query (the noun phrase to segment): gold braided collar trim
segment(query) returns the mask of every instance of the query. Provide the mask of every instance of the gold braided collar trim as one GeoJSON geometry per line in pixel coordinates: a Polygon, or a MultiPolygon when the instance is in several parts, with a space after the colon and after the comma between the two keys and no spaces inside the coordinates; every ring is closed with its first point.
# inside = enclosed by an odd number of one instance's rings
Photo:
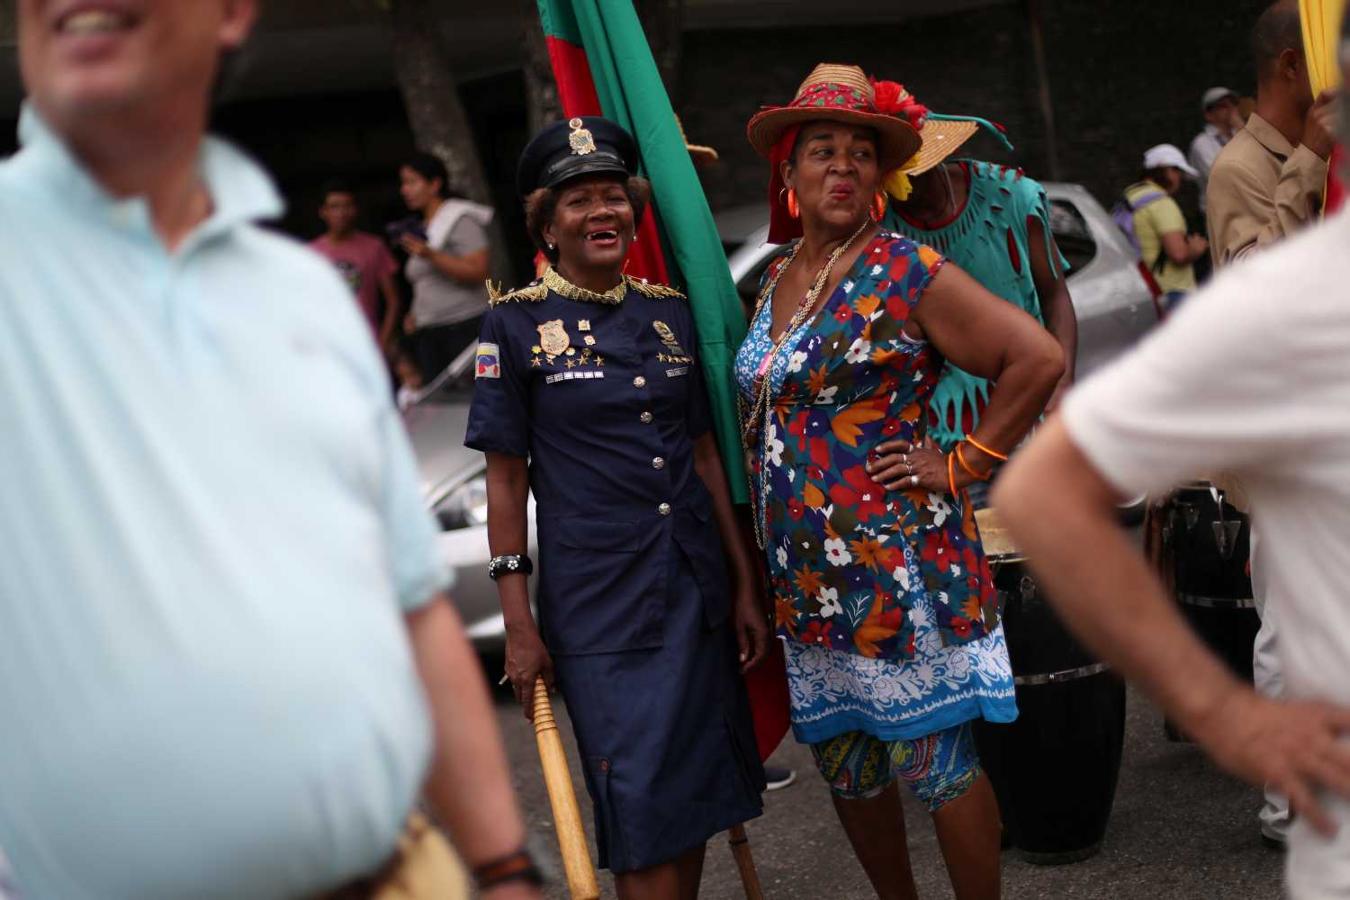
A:
{"type": "Polygon", "coordinates": [[[576,286],[559,274],[550,266],[545,269],[541,277],[527,287],[504,293],[500,287],[488,282],[489,299],[492,305],[509,302],[539,302],[546,298],[549,291],[571,300],[612,305],[620,304],[630,289],[645,297],[654,298],[685,298],[683,293],[671,287],[624,275],[620,283],[608,291],[597,292],[576,286]]]}
{"type": "Polygon", "coordinates": [[[546,288],[568,299],[612,305],[619,305],[627,294],[628,280],[626,276],[614,287],[604,292],[596,292],[575,285],[566,279],[551,266],[546,268],[542,275],[541,281],[546,288]]]}

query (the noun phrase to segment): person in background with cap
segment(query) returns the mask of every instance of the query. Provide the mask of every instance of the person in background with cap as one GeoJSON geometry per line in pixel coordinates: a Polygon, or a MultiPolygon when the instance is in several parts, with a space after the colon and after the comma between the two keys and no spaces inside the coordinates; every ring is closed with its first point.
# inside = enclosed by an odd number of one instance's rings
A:
{"type": "MultiPolygon", "coordinates": [[[[1011,151],[1012,147],[1000,128],[979,117],[936,115],[913,99],[895,111],[918,129],[924,144],[903,171],[887,179],[888,207],[885,226],[917,242],[934,248],[989,290],[1031,315],[1055,337],[1063,352],[1066,369],[1046,410],[1050,411],[1073,381],[1077,342],[1077,321],[1064,272],[1067,265],[1055,244],[1050,224],[1050,207],[1043,187],[1018,169],[967,159],[949,160],[981,127],[1011,151]]],[[[990,383],[948,362],[930,402],[931,418],[930,437],[949,450],[975,431],[990,395],[990,383]]],[[[909,95],[894,82],[876,82],[879,101],[884,107],[892,95],[909,95]]],[[[968,491],[977,508],[985,506],[986,482],[973,483],[968,491]]]]}
{"type": "Polygon", "coordinates": [[[689,303],[679,291],[623,275],[624,264],[651,189],[636,173],[637,148],[629,133],[607,119],[587,117],[554,124],[535,137],[521,157],[518,178],[530,236],[551,264],[531,286],[494,297],[483,325],[466,444],[487,454],[489,537],[507,632],[506,671],[529,717],[537,677],[560,687],[574,728],[595,813],[600,865],[614,872],[620,898],[686,898],[697,896],[706,839],[761,813],[764,782],[741,671],[760,662],[769,641],[767,613],[748,549],[740,535],[713,432],[689,303]],[[538,625],[529,607],[526,503],[531,489],[536,500],[539,557],[538,625]]]}
{"type": "Polygon", "coordinates": [[[1328,172],[1328,161],[1335,144],[1335,95],[1331,90],[1314,99],[1304,53],[1299,7],[1295,0],[1283,0],[1270,6],[1258,19],[1251,36],[1258,82],[1256,110],[1218,157],[1211,172],[1207,195],[1207,218],[1215,265],[1220,267],[1284,237],[1314,221],[1319,214],[1328,172]]]}
{"type": "Polygon", "coordinates": [[[1200,196],[1199,202],[1201,213],[1206,209],[1206,188],[1210,172],[1216,159],[1223,148],[1244,125],[1238,106],[1239,96],[1233,91],[1224,87],[1214,87],[1206,91],[1202,99],[1202,113],[1206,123],[1203,129],[1192,141],[1189,149],[1188,160],[1197,173],[1200,196]]]}
{"type": "Polygon", "coordinates": [[[1154,273],[1157,282],[1164,295],[1165,309],[1173,309],[1186,294],[1196,290],[1194,263],[1208,252],[1208,241],[1201,235],[1189,234],[1184,214],[1174,197],[1181,189],[1186,177],[1195,178],[1198,174],[1178,148],[1170,143],[1151,147],[1144,155],[1142,180],[1124,190],[1124,199],[1133,213],[1134,235],[1144,262],[1154,273]]]}

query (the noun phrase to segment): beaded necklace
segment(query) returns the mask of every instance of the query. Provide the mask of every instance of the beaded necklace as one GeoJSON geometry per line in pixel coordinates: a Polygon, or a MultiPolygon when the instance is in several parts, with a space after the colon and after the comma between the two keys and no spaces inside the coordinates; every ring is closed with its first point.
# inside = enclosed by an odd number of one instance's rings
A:
{"type": "MultiPolygon", "coordinates": [[[[751,479],[751,498],[756,507],[754,514],[755,535],[758,547],[763,550],[766,545],[765,533],[767,529],[765,518],[768,483],[767,449],[759,438],[771,424],[773,404],[769,389],[774,362],[790,338],[815,311],[815,306],[836,264],[858,238],[875,223],[869,217],[847,240],[833,251],[818,273],[810,289],[806,292],[786,327],[761,361],[752,384],[753,401],[747,406],[743,396],[738,394],[742,425],[742,443],[747,455],[759,446],[759,491],[755,490],[753,466],[747,474],[751,479]]],[[[760,293],[750,321],[757,321],[765,304],[774,294],[779,281],[795,261],[803,242],[798,241],[789,252],[783,263],[760,293]]]]}

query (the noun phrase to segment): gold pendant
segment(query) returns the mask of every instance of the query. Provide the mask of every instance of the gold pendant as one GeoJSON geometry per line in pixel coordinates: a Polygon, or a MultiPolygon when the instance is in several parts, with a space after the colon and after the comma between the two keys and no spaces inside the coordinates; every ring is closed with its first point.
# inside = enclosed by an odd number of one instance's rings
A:
{"type": "Polygon", "coordinates": [[[564,354],[570,345],[570,337],[566,331],[564,322],[560,319],[540,324],[537,329],[540,336],[540,346],[546,355],[553,357],[564,354]]]}

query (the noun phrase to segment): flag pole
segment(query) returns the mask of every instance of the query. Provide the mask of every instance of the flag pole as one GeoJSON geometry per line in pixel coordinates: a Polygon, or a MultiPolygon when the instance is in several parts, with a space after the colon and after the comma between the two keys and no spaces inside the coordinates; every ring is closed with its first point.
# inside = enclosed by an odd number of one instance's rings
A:
{"type": "Polygon", "coordinates": [[[765,900],[744,825],[739,823],[728,831],[729,845],[738,868],[743,887],[747,900],[765,900]]]}

